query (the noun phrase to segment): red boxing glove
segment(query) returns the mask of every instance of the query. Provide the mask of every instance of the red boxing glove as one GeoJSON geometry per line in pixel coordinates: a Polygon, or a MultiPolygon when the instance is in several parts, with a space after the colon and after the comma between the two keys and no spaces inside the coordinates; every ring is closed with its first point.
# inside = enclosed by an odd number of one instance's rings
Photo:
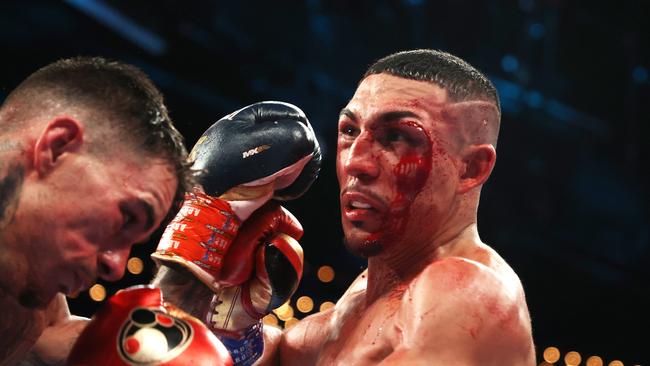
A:
{"type": "Polygon", "coordinates": [[[302,235],[303,231],[299,223],[291,213],[275,202],[269,202],[257,211],[245,222],[224,261],[222,280],[230,285],[215,293],[206,321],[209,327],[219,335],[231,338],[238,338],[267,314],[284,303],[295,291],[302,275],[303,265],[303,251],[297,241],[302,235]]]}
{"type": "MultiPolygon", "coordinates": [[[[293,267],[296,271],[299,279],[302,274],[302,249],[296,241],[302,237],[303,229],[296,217],[274,200],[261,207],[243,224],[235,241],[223,261],[220,279],[220,283],[225,286],[234,286],[241,285],[251,277],[256,260],[255,255],[261,245],[270,243],[271,239],[282,233],[293,239],[300,253],[288,254],[292,259],[293,267]],[[298,264],[298,255],[301,259],[298,264]]],[[[277,247],[286,248],[286,244],[277,247]]]]}
{"type": "Polygon", "coordinates": [[[160,289],[142,286],[131,288],[118,292],[98,311],[78,338],[67,361],[67,365],[119,366],[125,365],[171,366],[202,365],[231,366],[233,362],[226,348],[199,320],[170,305],[164,303],[160,289]]]}

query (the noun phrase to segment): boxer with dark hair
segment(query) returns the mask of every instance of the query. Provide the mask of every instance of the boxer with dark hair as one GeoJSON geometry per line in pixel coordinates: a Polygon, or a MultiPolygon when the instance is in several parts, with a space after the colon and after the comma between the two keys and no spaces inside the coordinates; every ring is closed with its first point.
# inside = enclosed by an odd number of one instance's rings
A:
{"type": "Polygon", "coordinates": [[[530,320],[522,286],[516,274],[500,256],[480,239],[477,228],[477,212],[481,188],[493,169],[496,159],[495,149],[500,121],[498,94],[490,81],[472,66],[455,56],[435,50],[412,50],[387,56],[370,66],[349,103],[340,113],[337,158],[342,223],[347,247],[368,259],[368,267],[353,283],[333,308],[304,319],[282,335],[278,358],[282,365],[535,365],[530,320]]]}
{"type": "Polygon", "coordinates": [[[84,324],[70,317],[64,295],[76,293],[89,287],[99,278],[113,281],[122,277],[131,246],[146,240],[167,216],[174,201],[180,202],[183,192],[192,185],[192,176],[186,162],[186,152],[181,136],[172,124],[160,93],[147,76],[133,66],[98,58],[76,58],[57,61],[35,72],[10,93],[0,108],[0,343],[0,364],[16,364],[37,341],[34,355],[52,361],[65,358],[72,342],[84,324]]]}
{"type": "MultiPolygon", "coordinates": [[[[496,145],[500,122],[500,108],[496,89],[486,77],[466,62],[450,54],[433,50],[413,50],[390,55],[373,64],[362,78],[353,97],[340,113],[338,125],[337,173],[339,181],[342,223],[347,249],[368,259],[368,268],[355,280],[333,308],[308,317],[283,333],[272,327],[265,328],[264,356],[260,364],[300,365],[514,365],[531,366],[535,364],[535,353],[527,304],[519,278],[506,262],[478,236],[477,213],[481,189],[491,173],[496,161],[496,145]]],[[[237,353],[255,353],[254,349],[239,347],[237,353]]],[[[206,298],[197,291],[193,299],[206,298]]]]}
{"type": "MultiPolygon", "coordinates": [[[[263,328],[259,320],[275,306],[291,296],[302,271],[302,253],[297,243],[302,231],[296,220],[278,205],[268,200],[286,190],[300,193],[310,180],[309,156],[316,156],[314,144],[303,138],[296,153],[273,158],[260,175],[257,164],[250,162],[251,174],[224,174],[209,167],[242,167],[248,157],[272,151],[273,141],[288,134],[267,133],[251,121],[266,121],[265,116],[286,116],[286,108],[274,105],[249,106],[229,116],[208,130],[193,151],[199,165],[213,172],[189,198],[164,235],[154,258],[163,265],[154,282],[163,289],[167,298],[195,316],[203,319],[229,350],[236,365],[266,364],[297,365],[535,365],[535,354],[529,315],[522,286],[513,269],[491,248],[480,240],[477,227],[477,212],[481,189],[494,167],[500,118],[498,94],[487,78],[463,60],[441,51],[415,50],[390,55],[373,64],[362,79],[352,99],[340,113],[337,161],[342,221],[347,248],[368,259],[368,269],[360,274],[333,308],[306,318],[283,333],[272,327],[263,328]],[[257,142],[229,157],[226,151],[210,146],[215,141],[229,141],[228,135],[212,135],[212,131],[240,131],[257,142]]],[[[289,111],[291,127],[302,120],[299,111],[289,111]]]]}

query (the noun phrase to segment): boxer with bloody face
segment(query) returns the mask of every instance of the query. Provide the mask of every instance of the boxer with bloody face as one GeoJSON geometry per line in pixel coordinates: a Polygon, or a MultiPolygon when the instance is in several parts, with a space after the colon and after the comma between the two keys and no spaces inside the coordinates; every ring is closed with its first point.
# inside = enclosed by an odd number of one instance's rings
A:
{"type": "MultiPolygon", "coordinates": [[[[341,220],[347,249],[368,259],[368,268],[358,276],[334,307],[307,317],[283,333],[272,327],[265,327],[263,355],[257,365],[421,365],[532,366],[536,362],[529,315],[522,286],[517,275],[497,252],[480,240],[477,227],[477,212],[482,185],[489,177],[495,164],[500,112],[497,92],[488,79],[466,62],[450,54],[432,50],[413,50],[390,55],[374,63],[363,77],[354,95],[338,117],[337,173],[340,189],[341,220]]],[[[187,279],[162,287],[180,298],[192,299],[192,304],[209,304],[209,297],[187,288],[187,279]]],[[[252,351],[241,342],[239,352],[252,351]]]]}
{"type": "Polygon", "coordinates": [[[530,320],[522,286],[516,274],[500,256],[479,238],[477,226],[477,211],[482,184],[488,179],[496,160],[495,149],[499,127],[500,113],[497,93],[491,83],[470,65],[454,56],[434,50],[414,50],[390,55],[372,65],[360,83],[353,97],[340,114],[338,125],[337,173],[339,181],[342,224],[348,249],[368,259],[368,267],[353,283],[333,308],[306,318],[280,336],[278,362],[283,365],[535,365],[535,359],[530,320]]]}

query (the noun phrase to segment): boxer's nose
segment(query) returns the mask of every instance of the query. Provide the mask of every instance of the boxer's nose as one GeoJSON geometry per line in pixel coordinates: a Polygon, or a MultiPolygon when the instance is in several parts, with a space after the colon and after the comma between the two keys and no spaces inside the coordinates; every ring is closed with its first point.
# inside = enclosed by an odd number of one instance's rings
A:
{"type": "Polygon", "coordinates": [[[130,247],[118,250],[108,250],[99,253],[97,260],[98,276],[103,279],[109,281],[116,281],[122,278],[124,274],[126,264],[130,250],[130,247]]]}
{"type": "Polygon", "coordinates": [[[377,160],[373,152],[373,144],[374,140],[369,132],[365,132],[360,133],[351,145],[347,152],[347,156],[344,163],[344,169],[348,175],[355,177],[362,181],[368,181],[377,177],[379,173],[379,169],[377,160]]]}

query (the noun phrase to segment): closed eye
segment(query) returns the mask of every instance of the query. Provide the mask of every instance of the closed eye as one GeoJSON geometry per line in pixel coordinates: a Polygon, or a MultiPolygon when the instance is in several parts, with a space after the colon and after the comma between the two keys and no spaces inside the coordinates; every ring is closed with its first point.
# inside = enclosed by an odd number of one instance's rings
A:
{"type": "Polygon", "coordinates": [[[137,224],[137,216],[127,209],[122,209],[122,217],[123,219],[122,230],[128,230],[137,224]]]}
{"type": "Polygon", "coordinates": [[[394,147],[398,145],[404,144],[413,145],[413,138],[409,133],[398,127],[385,127],[378,130],[376,136],[378,142],[387,147],[393,146],[394,147]]]}
{"type": "Polygon", "coordinates": [[[138,198],[131,200],[126,200],[120,203],[119,207],[122,217],[122,232],[129,236],[135,236],[149,232],[154,229],[155,219],[155,212],[153,206],[146,201],[138,198]]]}
{"type": "Polygon", "coordinates": [[[387,130],[386,133],[385,140],[390,143],[391,142],[396,142],[409,140],[409,136],[405,133],[397,129],[391,129],[393,128],[387,130]]]}

